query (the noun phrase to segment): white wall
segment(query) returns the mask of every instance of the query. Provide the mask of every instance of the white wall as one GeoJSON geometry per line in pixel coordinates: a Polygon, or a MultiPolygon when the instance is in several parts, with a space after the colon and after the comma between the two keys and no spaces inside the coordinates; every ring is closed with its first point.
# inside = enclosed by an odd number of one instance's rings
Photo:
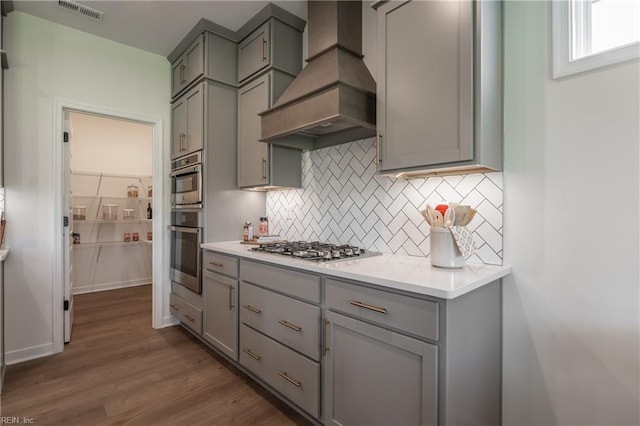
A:
{"type": "Polygon", "coordinates": [[[639,425],[639,300],[639,195],[640,141],[639,62],[635,61],[558,80],[551,80],[551,49],[550,2],[507,1],[505,5],[505,94],[505,262],[513,265],[513,275],[504,280],[504,423],[509,425],[639,425]]]}
{"type": "Polygon", "coordinates": [[[170,124],[169,93],[170,66],[165,58],[81,32],[16,11],[8,15],[4,35],[11,68],[5,73],[5,176],[8,231],[7,243],[12,249],[5,267],[6,346],[8,363],[49,353],[52,349],[52,282],[54,250],[53,233],[54,202],[52,174],[54,99],[60,98],[101,108],[163,120],[165,164],[168,164],[168,148],[170,124]]]}
{"type": "Polygon", "coordinates": [[[70,149],[71,155],[70,167],[72,171],[83,171],[113,174],[152,176],[153,140],[153,126],[130,121],[113,119],[89,114],[70,112],[70,119],[72,132],[70,149]]]}

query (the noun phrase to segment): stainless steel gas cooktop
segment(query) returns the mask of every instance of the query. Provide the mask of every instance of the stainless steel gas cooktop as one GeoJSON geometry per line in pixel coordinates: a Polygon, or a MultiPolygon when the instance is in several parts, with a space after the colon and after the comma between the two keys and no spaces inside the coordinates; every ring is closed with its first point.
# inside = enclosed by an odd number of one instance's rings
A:
{"type": "Polygon", "coordinates": [[[382,254],[382,253],[363,249],[355,246],[347,245],[338,245],[316,242],[293,241],[284,243],[264,244],[250,250],[258,252],[263,252],[276,255],[288,256],[302,260],[313,261],[319,263],[328,263],[369,257],[382,254]]]}

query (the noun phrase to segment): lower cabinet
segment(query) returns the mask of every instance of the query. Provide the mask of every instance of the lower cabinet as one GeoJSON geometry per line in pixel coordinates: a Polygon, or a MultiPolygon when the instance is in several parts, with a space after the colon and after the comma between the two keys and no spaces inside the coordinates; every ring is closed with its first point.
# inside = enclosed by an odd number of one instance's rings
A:
{"type": "Polygon", "coordinates": [[[238,284],[237,280],[215,273],[205,270],[203,276],[203,299],[204,307],[203,338],[213,346],[234,360],[238,360],[238,344],[237,340],[238,326],[238,313],[237,308],[238,288],[238,284]]]}
{"type": "Polygon", "coordinates": [[[170,313],[184,325],[198,334],[202,334],[202,310],[173,293],[170,293],[170,313]]]}
{"type": "Polygon", "coordinates": [[[319,364],[307,358],[242,323],[240,330],[240,340],[241,344],[240,363],[292,402],[314,417],[319,417],[319,364]]]}
{"type": "Polygon", "coordinates": [[[323,382],[324,424],[347,425],[363,424],[370,425],[436,425],[438,393],[437,370],[438,347],[334,312],[326,312],[325,319],[326,334],[323,382]]]}

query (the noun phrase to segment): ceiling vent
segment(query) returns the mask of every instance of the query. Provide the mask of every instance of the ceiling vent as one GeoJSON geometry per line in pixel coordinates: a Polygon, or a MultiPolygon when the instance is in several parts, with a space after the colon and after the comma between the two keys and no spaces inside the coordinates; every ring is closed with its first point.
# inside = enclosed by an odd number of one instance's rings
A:
{"type": "Polygon", "coordinates": [[[58,0],[58,6],[68,11],[88,18],[97,21],[101,21],[105,12],[100,11],[78,3],[68,0],[58,0]]]}

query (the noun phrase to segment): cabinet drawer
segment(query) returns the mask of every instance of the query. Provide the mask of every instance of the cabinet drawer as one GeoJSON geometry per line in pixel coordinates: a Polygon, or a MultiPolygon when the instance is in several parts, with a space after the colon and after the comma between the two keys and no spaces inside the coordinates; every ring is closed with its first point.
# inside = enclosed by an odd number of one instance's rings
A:
{"type": "Polygon", "coordinates": [[[250,261],[240,260],[240,280],[255,284],[316,303],[320,303],[320,277],[315,275],[291,270],[280,267],[266,265],[250,261]]]}
{"type": "Polygon", "coordinates": [[[198,334],[202,335],[202,310],[199,309],[172,293],[170,295],[170,311],[172,315],[182,322],[186,326],[190,328],[198,334]]]}
{"type": "Polygon", "coordinates": [[[238,277],[238,259],[234,257],[220,254],[211,251],[205,250],[203,252],[203,270],[213,272],[219,273],[236,278],[238,277]]]}
{"type": "Polygon", "coordinates": [[[267,383],[272,387],[311,415],[317,418],[319,413],[319,365],[243,324],[240,329],[240,363],[267,383]]]}
{"type": "Polygon", "coordinates": [[[320,308],[316,306],[272,292],[243,282],[240,291],[240,321],[245,323],[289,347],[290,347],[317,361],[320,359],[319,346],[320,308]]]}
{"type": "Polygon", "coordinates": [[[270,23],[268,22],[257,29],[241,42],[238,46],[238,81],[241,82],[258,71],[269,65],[271,61],[270,48],[270,23]]]}
{"type": "Polygon", "coordinates": [[[438,340],[438,311],[438,303],[430,301],[364,287],[328,278],[325,282],[325,303],[330,309],[343,312],[399,330],[403,331],[432,340],[438,340]]]}

